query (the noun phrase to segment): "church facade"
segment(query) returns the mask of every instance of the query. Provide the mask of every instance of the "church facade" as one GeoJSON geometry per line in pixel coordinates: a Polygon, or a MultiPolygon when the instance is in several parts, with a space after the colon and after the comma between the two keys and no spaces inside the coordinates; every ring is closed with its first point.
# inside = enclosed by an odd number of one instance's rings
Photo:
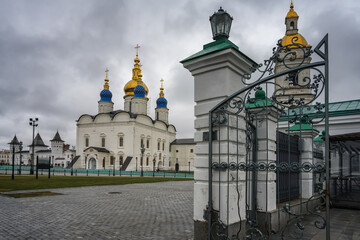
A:
{"type": "MultiPolygon", "coordinates": [[[[76,143],[78,160],[74,164],[73,168],[98,169],[110,169],[132,171],[140,171],[142,168],[144,171],[165,170],[176,170],[185,169],[185,166],[180,167],[176,159],[172,159],[171,145],[176,139],[176,127],[168,122],[169,109],[167,107],[167,101],[164,96],[163,79],[161,82],[159,97],[156,102],[155,117],[153,118],[149,116],[147,111],[148,95],[149,90],[142,79],[140,59],[139,60],[137,51],[132,72],[132,79],[124,86],[124,110],[113,110],[112,94],[109,89],[108,69],[106,75],[104,87],[100,94],[100,99],[98,102],[98,114],[94,115],[85,114],[81,115],[77,121],[76,143]]],[[[193,158],[181,161],[181,163],[186,164],[186,170],[190,164],[192,169],[193,165],[193,158]]]]}

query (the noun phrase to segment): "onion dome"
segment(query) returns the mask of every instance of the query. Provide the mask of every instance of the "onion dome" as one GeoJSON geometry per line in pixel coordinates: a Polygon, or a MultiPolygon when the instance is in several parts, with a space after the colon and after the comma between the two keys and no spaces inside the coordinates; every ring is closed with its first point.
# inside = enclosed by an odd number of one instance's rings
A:
{"type": "Polygon", "coordinates": [[[158,98],[156,102],[157,106],[157,108],[167,108],[167,100],[165,98],[161,97],[159,98],[158,98]]]}
{"type": "Polygon", "coordinates": [[[146,92],[145,95],[146,97],[148,94],[148,88],[142,80],[141,67],[140,60],[138,57],[138,49],[141,47],[138,45],[134,48],[136,48],[136,57],[134,60],[135,63],[132,71],[133,73],[132,80],[128,81],[124,87],[124,91],[125,95],[124,97],[130,96],[134,96],[134,89],[139,85],[143,86],[146,92]]]}
{"type": "Polygon", "coordinates": [[[144,87],[141,85],[137,85],[134,90],[134,97],[143,98],[145,98],[146,91],[144,87]]]}
{"type": "MultiPolygon", "coordinates": [[[[301,45],[299,46],[312,47],[307,42],[305,38],[299,33],[298,32],[297,24],[299,16],[298,15],[294,10],[294,7],[293,2],[291,2],[290,9],[286,16],[285,20],[286,28],[286,32],[285,36],[281,39],[282,46],[285,46],[295,44],[301,45]]],[[[298,48],[298,46],[294,45],[289,47],[291,48],[298,48]]]]}
{"type": "Polygon", "coordinates": [[[299,17],[297,13],[294,11],[294,7],[293,2],[291,2],[290,9],[288,13],[287,14],[286,18],[297,18],[299,17]]]}
{"type": "Polygon", "coordinates": [[[301,34],[297,33],[295,34],[289,34],[285,35],[282,39],[282,46],[284,46],[288,45],[293,44],[293,43],[302,45],[307,47],[311,47],[312,46],[308,44],[306,40],[301,34]]]}
{"type": "Polygon", "coordinates": [[[161,85],[160,90],[159,97],[156,102],[157,106],[157,108],[167,108],[167,101],[164,97],[164,94],[163,89],[164,91],[163,84],[164,80],[163,79],[159,80],[161,81],[161,85]]]}
{"type": "Polygon", "coordinates": [[[106,74],[106,78],[103,80],[105,81],[104,88],[100,93],[100,101],[103,101],[112,102],[111,97],[112,99],[112,94],[110,90],[109,91],[109,86],[108,81],[109,83],[108,74],[109,70],[107,69],[105,70],[106,74]]]}

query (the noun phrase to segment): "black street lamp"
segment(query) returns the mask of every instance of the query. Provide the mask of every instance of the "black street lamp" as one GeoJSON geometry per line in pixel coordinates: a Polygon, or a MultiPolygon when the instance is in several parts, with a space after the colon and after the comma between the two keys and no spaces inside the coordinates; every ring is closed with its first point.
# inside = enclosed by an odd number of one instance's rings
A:
{"type": "Polygon", "coordinates": [[[33,138],[32,145],[32,155],[30,165],[30,175],[33,175],[34,173],[33,165],[34,161],[34,143],[35,145],[34,141],[35,135],[34,136],[35,132],[35,127],[39,126],[38,125],[36,122],[40,121],[39,120],[38,118],[32,119],[34,118],[30,118],[29,121],[29,125],[33,127],[33,136],[32,140],[33,138]]]}
{"type": "Polygon", "coordinates": [[[190,173],[190,161],[188,162],[189,168],[189,175],[190,173]]]}
{"type": "Polygon", "coordinates": [[[23,144],[21,141],[19,147],[20,159],[19,174],[20,176],[21,174],[22,160],[22,154],[23,144]]]}
{"type": "Polygon", "coordinates": [[[16,146],[19,146],[20,144],[16,136],[16,134],[13,139],[9,144],[10,144],[10,150],[12,150],[12,180],[14,180],[15,162],[15,150],[16,146]]]}
{"type": "Polygon", "coordinates": [[[140,150],[141,150],[141,177],[143,177],[143,157],[145,150],[143,143],[140,150]]]}
{"type": "Polygon", "coordinates": [[[231,25],[233,19],[230,15],[230,14],[225,11],[224,11],[221,6],[220,9],[211,16],[209,20],[210,20],[212,30],[213,38],[214,40],[225,39],[229,38],[229,36],[231,25]]]}
{"type": "Polygon", "coordinates": [[[138,160],[137,156],[136,159],[136,171],[137,173],[138,160]]]}
{"type": "Polygon", "coordinates": [[[155,165],[156,161],[154,157],[153,162],[153,177],[154,175],[155,169],[155,165]]]}

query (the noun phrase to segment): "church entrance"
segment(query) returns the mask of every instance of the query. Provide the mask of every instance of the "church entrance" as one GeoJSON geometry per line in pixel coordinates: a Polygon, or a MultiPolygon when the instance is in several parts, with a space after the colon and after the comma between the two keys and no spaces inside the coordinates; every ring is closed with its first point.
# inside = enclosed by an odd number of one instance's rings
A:
{"type": "Polygon", "coordinates": [[[88,169],[96,169],[96,160],[93,158],[92,158],[89,160],[88,169]]]}

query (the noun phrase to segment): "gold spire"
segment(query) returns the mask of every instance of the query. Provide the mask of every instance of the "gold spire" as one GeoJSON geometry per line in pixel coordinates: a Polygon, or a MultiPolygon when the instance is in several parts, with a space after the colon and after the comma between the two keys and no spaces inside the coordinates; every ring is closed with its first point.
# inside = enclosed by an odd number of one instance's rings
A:
{"type": "Polygon", "coordinates": [[[291,1],[289,13],[288,11],[286,18],[296,18],[300,17],[298,15],[294,10],[294,6],[293,1],[291,1]]]}
{"type": "Polygon", "coordinates": [[[104,88],[105,90],[109,90],[109,86],[108,81],[109,83],[108,74],[109,71],[107,67],[105,71],[106,75],[106,78],[103,80],[105,81],[104,88]]]}
{"type": "Polygon", "coordinates": [[[162,79],[160,80],[161,84],[160,90],[159,97],[164,97],[164,94],[163,89],[164,91],[163,84],[164,80],[162,79]]]}
{"type": "Polygon", "coordinates": [[[134,60],[134,66],[132,70],[133,75],[132,76],[132,80],[131,80],[125,85],[124,89],[125,95],[124,97],[129,96],[133,96],[134,94],[134,89],[138,84],[143,86],[145,88],[146,92],[146,97],[148,93],[148,89],[147,86],[143,83],[142,79],[142,75],[141,70],[142,65],[140,62],[140,58],[139,60],[138,55],[139,49],[140,47],[138,43],[134,48],[136,49],[136,57],[134,60]]]}

